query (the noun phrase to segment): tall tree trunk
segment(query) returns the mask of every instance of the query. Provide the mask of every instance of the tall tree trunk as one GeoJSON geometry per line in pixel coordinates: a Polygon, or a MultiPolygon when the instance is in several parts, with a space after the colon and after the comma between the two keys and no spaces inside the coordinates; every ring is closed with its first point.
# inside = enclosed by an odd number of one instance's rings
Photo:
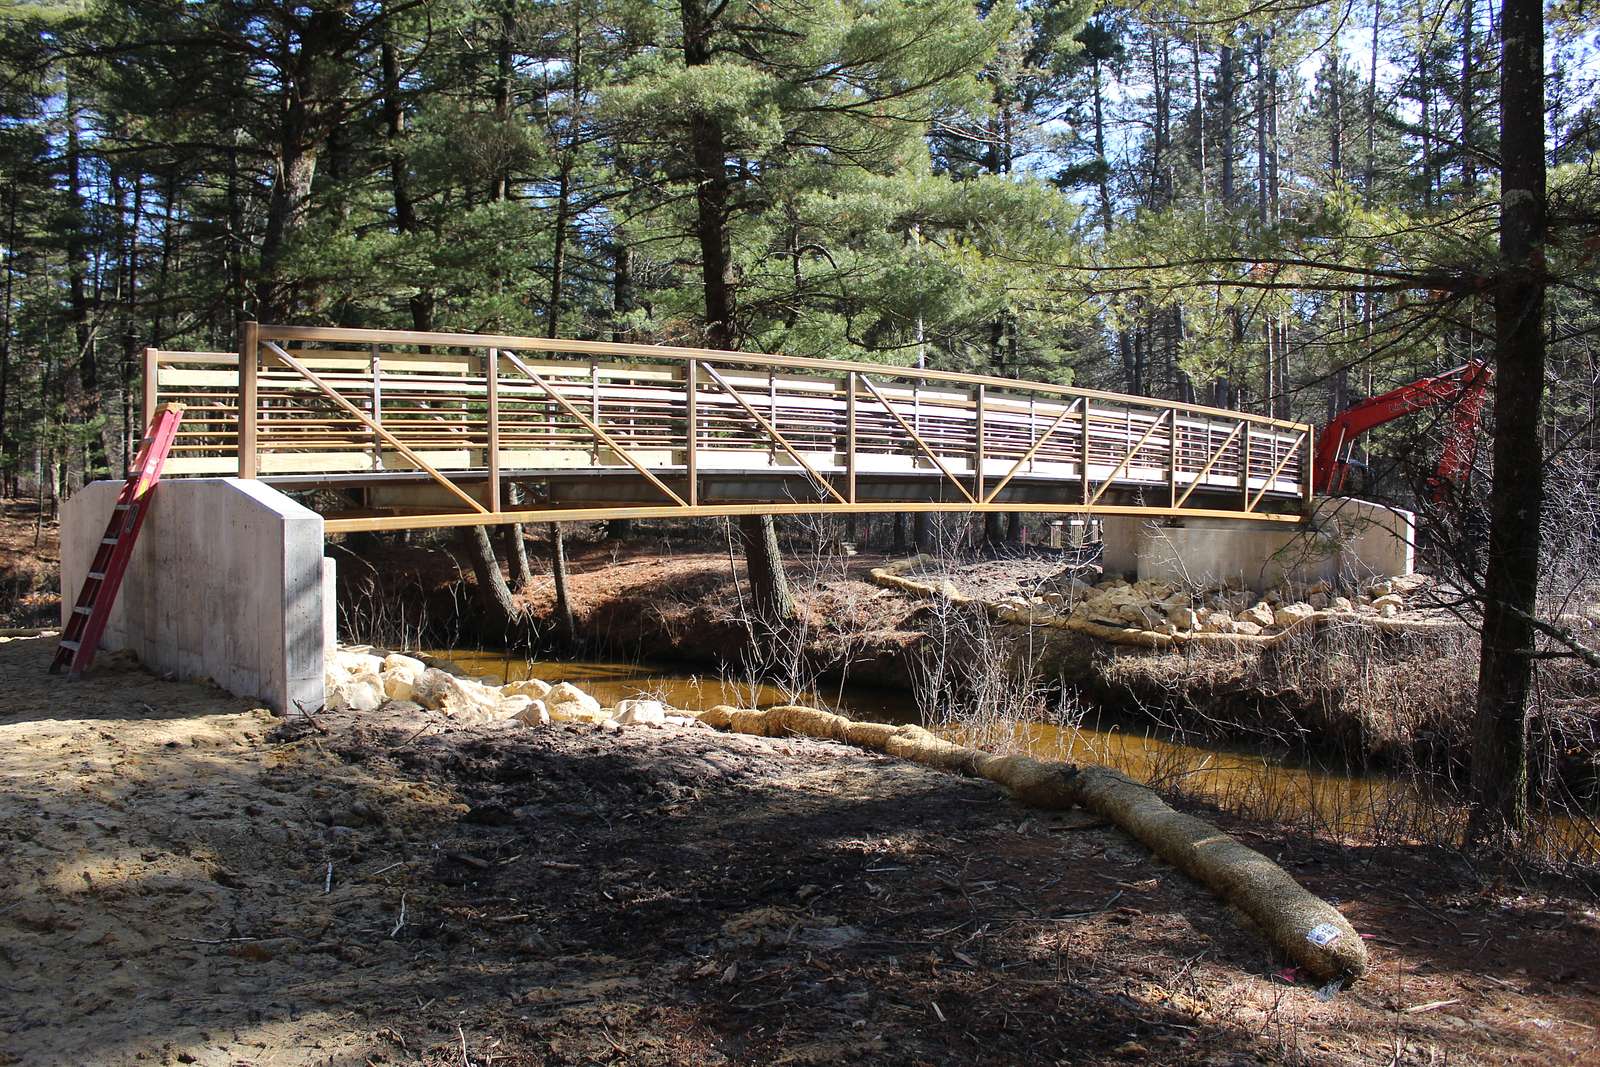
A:
{"type": "Polygon", "coordinates": [[[627,245],[625,235],[619,230],[612,248],[613,260],[613,314],[611,338],[615,342],[625,342],[628,338],[628,333],[623,324],[624,318],[635,306],[631,248],[627,245]]]}
{"type": "MultiPolygon", "coordinates": [[[[696,184],[696,235],[701,255],[706,336],[712,348],[735,349],[735,281],[730,234],[733,186],[727,171],[727,138],[718,115],[696,109],[689,116],[690,147],[696,184]]],[[[771,515],[741,516],[739,524],[758,620],[771,630],[781,630],[793,623],[795,612],[771,515]]],[[[715,15],[708,10],[705,0],[680,0],[685,66],[708,66],[713,56],[715,15]]]]}
{"type": "MultiPolygon", "coordinates": [[[[405,148],[405,116],[400,97],[401,92],[397,55],[393,44],[386,34],[380,49],[380,64],[383,81],[382,111],[384,118],[392,197],[395,209],[396,229],[402,234],[413,235],[419,232],[420,228],[410,187],[408,166],[405,148]]],[[[432,330],[434,297],[430,290],[420,289],[408,299],[414,329],[425,332],[432,330]]]]}
{"type": "Polygon", "coordinates": [[[1544,252],[1546,217],[1543,6],[1540,0],[1503,0],[1501,83],[1501,264],[1495,299],[1494,476],[1489,500],[1490,526],[1484,581],[1484,616],[1471,774],[1474,837],[1519,836],[1528,824],[1527,709],[1532,674],[1534,634],[1530,621],[1536,608],[1544,470],[1539,430],[1544,386],[1544,252]]]}
{"type": "MultiPolygon", "coordinates": [[[[522,526],[518,522],[501,526],[506,541],[508,563],[511,573],[512,588],[519,591],[527,587],[532,582],[532,573],[522,526]]],[[[518,486],[514,483],[506,488],[507,502],[514,510],[521,502],[521,492],[518,486]]]]}
{"type": "Polygon", "coordinates": [[[474,570],[478,603],[494,625],[498,627],[504,639],[509,642],[523,635],[526,626],[524,616],[515,604],[513,596],[502,572],[490,538],[488,527],[480,525],[461,527],[460,542],[474,570]]]}
{"type": "Polygon", "coordinates": [[[86,287],[86,218],[82,209],[81,148],[77,106],[69,80],[65,95],[67,149],[66,158],[70,219],[65,249],[68,273],[69,311],[72,328],[72,350],[62,369],[65,414],[64,471],[66,494],[71,495],[84,483],[87,467],[85,426],[92,419],[95,394],[94,326],[90,320],[86,287]]]}
{"type": "Polygon", "coordinates": [[[345,14],[337,8],[317,8],[303,21],[299,34],[285,34],[278,61],[284,85],[275,175],[261,247],[256,316],[262,322],[282,322],[290,310],[291,284],[281,276],[282,259],[310,219],[312,189],[321,153],[339,116],[339,82],[345,68],[340,49],[345,14]],[[291,36],[298,42],[298,50],[291,46],[291,36]]]}
{"type": "Polygon", "coordinates": [[[738,525],[741,543],[745,554],[756,620],[776,630],[786,627],[795,616],[795,606],[785,572],[773,522],[770,515],[740,516],[738,525]]]}
{"type": "Polygon", "coordinates": [[[555,598],[554,609],[554,622],[557,639],[564,645],[570,646],[576,641],[577,633],[576,621],[571,607],[568,586],[568,574],[563,530],[560,523],[552,522],[548,524],[549,547],[555,598]]]}
{"type": "Polygon", "coordinates": [[[0,324],[0,497],[14,491],[15,475],[11,461],[10,429],[8,420],[10,412],[11,352],[13,327],[14,261],[17,245],[17,185],[14,180],[7,188],[7,223],[6,227],[3,320],[0,324]]]}

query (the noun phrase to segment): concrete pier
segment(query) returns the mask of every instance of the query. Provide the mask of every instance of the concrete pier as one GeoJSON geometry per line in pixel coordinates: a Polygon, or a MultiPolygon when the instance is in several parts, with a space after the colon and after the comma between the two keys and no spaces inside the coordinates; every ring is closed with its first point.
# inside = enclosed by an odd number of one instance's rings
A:
{"type": "MultiPolygon", "coordinates": [[[[235,695],[259,699],[281,715],[298,705],[314,710],[324,702],[324,653],[332,640],[331,560],[324,561],[324,519],[260,482],[230,478],[192,478],[164,480],[157,489],[101,644],[101,650],[131,649],[148,669],[185,679],[207,678],[235,695]]],[[[123,483],[103,480],[86,486],[63,505],[61,522],[62,620],[71,610],[123,483]]]]}
{"type": "Polygon", "coordinates": [[[1333,497],[1317,501],[1310,522],[1298,528],[1266,523],[1210,519],[1146,520],[1135,517],[1102,517],[1105,572],[1212,587],[1228,584],[1263,591],[1286,582],[1310,584],[1322,579],[1360,581],[1412,573],[1415,561],[1415,521],[1413,513],[1357,499],[1333,497]]]}

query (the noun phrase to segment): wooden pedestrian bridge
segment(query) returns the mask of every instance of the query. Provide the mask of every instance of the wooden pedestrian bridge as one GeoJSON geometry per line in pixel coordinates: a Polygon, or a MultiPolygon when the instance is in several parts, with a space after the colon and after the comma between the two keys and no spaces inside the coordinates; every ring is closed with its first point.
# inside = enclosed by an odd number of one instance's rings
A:
{"type": "Polygon", "coordinates": [[[237,353],[146,350],[144,407],[147,417],[163,402],[187,407],[166,473],[254,478],[300,496],[324,514],[327,533],[553,520],[912,511],[1023,512],[1301,522],[1310,506],[1313,430],[1307,425],[1239,412],[1027,381],[877,364],[650,345],[490,335],[245,324],[237,353]]]}

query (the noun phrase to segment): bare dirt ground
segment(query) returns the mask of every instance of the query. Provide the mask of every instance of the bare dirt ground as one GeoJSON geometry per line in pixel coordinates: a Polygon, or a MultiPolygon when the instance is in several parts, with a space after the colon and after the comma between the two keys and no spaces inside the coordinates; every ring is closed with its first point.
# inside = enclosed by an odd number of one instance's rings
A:
{"type": "Polygon", "coordinates": [[[1478,879],[1442,853],[1347,848],[1264,829],[1234,828],[1344,908],[1373,941],[1375,973],[1331,1001],[1275,978],[1271,950],[1242,920],[1118,833],[1078,816],[1029,813],[989,787],[830,743],[726,736],[707,729],[455,726],[430,715],[281,721],[208,687],[154,679],[113,658],[76,684],[45,675],[49,639],[0,642],[0,849],[0,1061],[9,1064],[297,1064],[1156,1063],[1586,1063],[1600,1056],[1600,997],[1590,963],[1600,923],[1591,899],[1478,879]]]}

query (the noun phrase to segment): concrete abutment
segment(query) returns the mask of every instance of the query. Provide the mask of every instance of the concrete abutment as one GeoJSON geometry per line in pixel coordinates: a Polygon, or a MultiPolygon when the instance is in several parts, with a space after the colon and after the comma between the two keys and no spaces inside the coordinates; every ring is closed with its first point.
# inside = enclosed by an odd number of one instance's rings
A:
{"type": "Polygon", "coordinates": [[[1230,585],[1261,591],[1286,583],[1310,584],[1323,579],[1363,581],[1412,573],[1415,561],[1415,521],[1413,513],[1351,498],[1332,497],[1318,501],[1308,522],[1302,525],[1203,518],[1161,521],[1122,516],[1102,517],[1105,572],[1207,587],[1230,585]]]}
{"type": "MultiPolygon", "coordinates": [[[[102,651],[131,650],[149,670],[183,679],[207,678],[233,694],[258,699],[281,715],[298,705],[314,710],[324,703],[324,653],[333,647],[333,561],[325,558],[323,517],[260,482],[230,478],[188,478],[163,481],[156,491],[100,645],[102,651]]],[[[61,524],[62,623],[66,623],[123,483],[102,480],[86,486],[63,505],[61,524]]]]}

